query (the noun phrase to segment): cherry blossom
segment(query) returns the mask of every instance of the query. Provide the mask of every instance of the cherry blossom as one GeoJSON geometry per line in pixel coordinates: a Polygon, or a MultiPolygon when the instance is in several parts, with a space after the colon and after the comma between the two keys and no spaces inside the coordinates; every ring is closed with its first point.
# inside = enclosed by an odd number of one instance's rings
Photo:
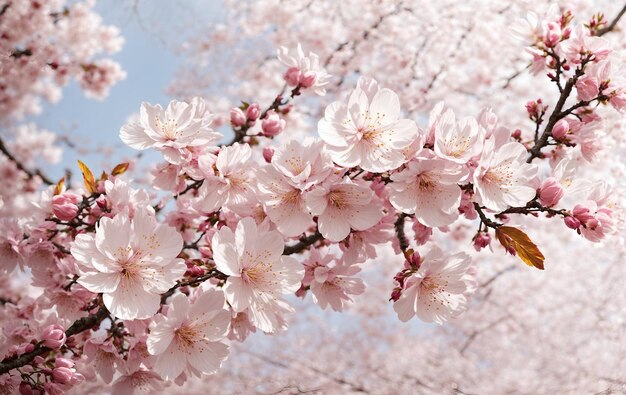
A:
{"type": "Polygon", "coordinates": [[[221,291],[207,290],[196,296],[195,300],[191,303],[188,297],[182,294],[175,295],[168,306],[168,311],[165,316],[156,318],[151,328],[147,341],[147,348],[149,353],[157,356],[154,367],[155,371],[165,380],[173,380],[185,371],[196,372],[207,374],[215,373],[220,367],[228,355],[229,347],[222,341],[228,333],[230,321],[230,313],[224,309],[225,298],[221,291]]]}
{"type": "Polygon", "coordinates": [[[475,291],[475,282],[470,270],[472,262],[470,257],[464,253],[449,255],[444,254],[442,250],[434,246],[420,261],[419,266],[409,272],[405,279],[401,297],[394,304],[394,308],[400,320],[405,321],[416,315],[423,321],[441,324],[465,310],[467,306],[467,295],[475,291]]]}
{"type": "Polygon", "coordinates": [[[537,170],[536,166],[525,163],[526,149],[519,143],[512,142],[504,145],[497,150],[485,149],[478,163],[478,167],[474,173],[473,179],[479,202],[489,209],[496,210],[503,210],[510,206],[523,206],[535,196],[536,192],[529,182],[536,176],[537,170]]]}
{"type": "Polygon", "coordinates": [[[407,214],[414,214],[417,219],[425,225],[431,227],[445,226],[455,221],[458,216],[458,210],[461,200],[461,190],[458,185],[461,181],[467,177],[467,171],[456,163],[443,159],[418,159],[408,163],[406,169],[392,175],[393,184],[391,184],[390,201],[395,208],[407,214]]]}
{"type": "Polygon", "coordinates": [[[112,314],[121,319],[142,319],[151,317],[159,309],[160,293],[167,291],[186,270],[183,260],[176,258],[181,249],[183,239],[173,228],[160,224],[145,210],[138,210],[131,221],[127,213],[121,213],[112,218],[102,218],[94,234],[82,234],[77,236],[71,250],[73,256],[85,269],[77,282],[92,292],[103,293],[103,302],[112,314]]]}
{"type": "Polygon", "coordinates": [[[318,122],[318,129],[320,136],[328,146],[329,151],[335,163],[345,167],[359,166],[367,171],[376,172],[381,172],[397,168],[405,161],[402,150],[410,145],[415,139],[418,133],[417,126],[413,120],[400,118],[400,105],[398,97],[394,92],[387,88],[380,89],[371,97],[362,89],[358,87],[351,94],[347,103],[337,102],[331,103],[326,109],[324,118],[318,122]]]}
{"type": "Polygon", "coordinates": [[[228,301],[237,313],[248,309],[248,316],[254,325],[265,332],[274,332],[282,328],[283,314],[292,310],[280,296],[298,290],[303,273],[302,267],[293,257],[281,256],[284,246],[280,232],[259,230],[253,219],[244,218],[238,222],[235,233],[229,227],[223,227],[214,235],[212,240],[213,256],[217,268],[228,276],[224,290],[228,301]]]}
{"type": "Polygon", "coordinates": [[[380,221],[383,215],[382,211],[377,206],[372,204],[374,193],[366,187],[356,184],[347,177],[336,183],[330,183],[325,186],[319,186],[306,194],[306,204],[311,214],[318,216],[318,225],[320,233],[329,240],[338,242],[346,238],[350,233],[351,229],[362,231],[370,228],[380,221]]]}

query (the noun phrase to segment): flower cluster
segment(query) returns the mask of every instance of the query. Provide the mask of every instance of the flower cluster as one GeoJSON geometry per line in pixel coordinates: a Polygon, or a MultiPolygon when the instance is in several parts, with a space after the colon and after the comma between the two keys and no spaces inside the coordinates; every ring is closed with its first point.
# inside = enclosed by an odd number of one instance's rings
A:
{"type": "MultiPolygon", "coordinates": [[[[528,265],[543,270],[545,257],[524,226],[539,217],[554,218],[594,243],[605,239],[617,229],[619,210],[608,184],[575,176],[578,167],[595,159],[603,120],[601,104],[624,110],[620,70],[623,64],[612,52],[596,24],[574,24],[571,12],[538,19],[531,14],[522,36],[529,40],[535,72],[548,69],[547,79],[559,97],[555,105],[537,98],[516,109],[526,121],[512,130],[488,107],[471,117],[440,102],[432,108],[427,119],[408,112],[400,95],[371,78],[359,77],[352,91],[327,105],[317,121],[302,127],[291,115],[292,101],[308,91],[322,95],[330,79],[316,54],[305,55],[299,44],[293,57],[282,47],[277,53],[286,85],[267,106],[245,102],[223,114],[213,114],[210,101],[199,97],[172,101],[165,107],[142,103],[139,117],[120,128],[120,140],[135,150],[156,150],[164,160],[153,167],[148,189],[134,189],[131,163],[123,163],[97,177],[79,160],[83,186],[52,182],[28,208],[10,216],[23,201],[0,193],[0,267],[3,281],[20,269],[41,292],[34,300],[7,286],[2,309],[0,387],[28,393],[63,393],[85,380],[102,381],[121,393],[160,388],[218,372],[236,342],[244,342],[253,331],[274,334],[288,329],[294,309],[291,296],[310,297],[322,310],[347,311],[366,291],[366,286],[381,270],[398,318],[444,324],[469,309],[472,296],[478,289],[479,260],[460,250],[462,242],[478,251],[515,255],[528,265]],[[233,139],[225,143],[226,126],[215,120],[229,117],[233,139]],[[161,191],[158,204],[151,190],[161,191]]],[[[45,153],[49,161],[59,156],[47,134],[24,131],[22,141],[36,140],[37,144],[1,142],[3,167],[20,190],[35,192],[44,174],[35,168],[34,156],[45,153]]],[[[87,86],[107,85],[116,67],[109,65],[97,70],[83,64],[87,86]]],[[[72,9],[52,17],[62,26],[72,9]]],[[[16,8],[12,2],[1,13],[16,8]]]]}

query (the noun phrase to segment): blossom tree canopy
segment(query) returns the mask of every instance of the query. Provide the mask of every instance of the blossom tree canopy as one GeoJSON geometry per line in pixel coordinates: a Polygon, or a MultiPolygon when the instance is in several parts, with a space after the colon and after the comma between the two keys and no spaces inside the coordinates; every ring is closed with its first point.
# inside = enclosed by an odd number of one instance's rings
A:
{"type": "Polygon", "coordinates": [[[0,393],[304,393],[612,393],[626,390],[625,242],[623,213],[626,141],[626,38],[621,29],[626,5],[607,1],[347,1],[315,0],[225,1],[226,22],[212,25],[209,33],[180,43],[185,64],[169,88],[170,103],[137,103],[134,117],[114,131],[128,150],[154,152],[160,159],[149,167],[147,181],[134,160],[98,170],[78,160],[81,181],[51,177],[41,163],[59,163],[63,154],[57,135],[23,119],[41,111],[41,100],[56,101],[72,79],[89,98],[103,99],[113,85],[126,77],[121,65],[101,55],[119,51],[124,41],[118,29],[104,24],[91,1],[0,0],[0,112],[2,119],[0,161],[0,393]]]}

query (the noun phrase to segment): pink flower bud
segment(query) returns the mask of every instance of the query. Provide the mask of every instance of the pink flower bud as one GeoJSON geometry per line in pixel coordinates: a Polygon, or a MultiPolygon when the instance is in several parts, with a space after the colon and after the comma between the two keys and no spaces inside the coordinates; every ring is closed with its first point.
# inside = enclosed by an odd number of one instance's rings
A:
{"type": "Polygon", "coordinates": [[[599,95],[599,87],[598,80],[594,77],[587,75],[585,75],[576,82],[576,87],[579,99],[586,101],[590,101],[599,95]]]}
{"type": "Polygon", "coordinates": [[[264,160],[268,163],[271,163],[271,161],[275,151],[273,147],[264,147],[263,150],[263,156],[264,160]]]}
{"type": "Polygon", "coordinates": [[[58,367],[53,369],[51,376],[54,381],[60,384],[67,384],[71,382],[74,375],[74,373],[72,369],[65,367],[58,367]]]}
{"type": "Polygon", "coordinates": [[[520,129],[516,129],[511,135],[511,137],[517,140],[520,140],[522,135],[522,131],[520,129]]]}
{"type": "Polygon", "coordinates": [[[564,221],[567,227],[571,229],[577,229],[579,228],[581,224],[579,220],[571,216],[567,216],[569,217],[565,217],[564,221]]]}
{"type": "Polygon", "coordinates": [[[480,251],[482,249],[490,245],[491,238],[489,234],[484,232],[480,232],[474,239],[474,240],[473,244],[476,251],[480,251]]]}
{"type": "Polygon", "coordinates": [[[541,204],[547,207],[551,207],[557,204],[564,195],[564,191],[562,187],[558,181],[555,178],[551,177],[545,180],[544,180],[539,189],[539,200],[541,204]]]}
{"type": "Polygon", "coordinates": [[[297,86],[300,84],[302,75],[298,67],[290,67],[286,72],[284,75],[284,78],[288,85],[293,86],[297,86]]]}
{"type": "Polygon", "coordinates": [[[33,395],[34,393],[32,388],[30,384],[24,381],[20,383],[19,387],[19,391],[20,395],[33,395]]]}
{"type": "Polygon", "coordinates": [[[256,121],[259,117],[261,113],[259,105],[257,103],[253,103],[247,108],[245,113],[246,117],[249,121],[256,121]]]}
{"type": "Polygon", "coordinates": [[[561,38],[561,32],[560,25],[554,22],[550,22],[547,26],[547,31],[544,37],[544,42],[548,47],[552,47],[556,46],[559,42],[561,38]]]}
{"type": "Polygon", "coordinates": [[[47,327],[43,330],[42,336],[43,344],[47,347],[54,349],[58,349],[64,344],[66,340],[66,336],[64,330],[61,326],[55,324],[47,327]]]}
{"type": "Polygon", "coordinates": [[[585,224],[589,221],[593,219],[594,217],[593,213],[590,212],[589,208],[586,207],[582,205],[578,204],[574,208],[572,211],[573,218],[574,217],[579,220],[581,224],[585,224]]]}
{"type": "Polygon", "coordinates": [[[314,72],[310,71],[303,74],[302,74],[300,82],[300,86],[303,88],[309,88],[313,86],[316,82],[317,78],[317,74],[314,72]]]}
{"type": "Polygon", "coordinates": [[[396,301],[400,299],[402,290],[399,288],[395,288],[392,292],[390,299],[391,300],[395,302],[396,301]]]}
{"type": "Polygon", "coordinates": [[[246,122],[246,116],[243,111],[239,108],[235,107],[230,110],[230,123],[235,127],[239,127],[243,126],[246,122]]]}
{"type": "Polygon", "coordinates": [[[272,112],[268,113],[266,117],[262,120],[262,129],[265,136],[272,137],[278,135],[284,128],[286,122],[282,119],[281,119],[280,115],[272,111],[272,112]]]}
{"type": "Polygon", "coordinates": [[[66,193],[61,195],[57,195],[52,198],[52,206],[53,214],[58,218],[63,221],[69,221],[75,218],[78,213],[78,209],[77,204],[79,201],[78,195],[71,193],[66,193]]]}
{"type": "Polygon", "coordinates": [[[567,133],[571,130],[570,129],[568,122],[564,119],[560,119],[554,126],[551,132],[553,137],[557,140],[561,140],[566,137],[567,133]]]}
{"type": "Polygon", "coordinates": [[[55,367],[63,367],[70,368],[74,367],[75,363],[71,360],[66,358],[57,357],[59,358],[55,358],[55,367]]]}

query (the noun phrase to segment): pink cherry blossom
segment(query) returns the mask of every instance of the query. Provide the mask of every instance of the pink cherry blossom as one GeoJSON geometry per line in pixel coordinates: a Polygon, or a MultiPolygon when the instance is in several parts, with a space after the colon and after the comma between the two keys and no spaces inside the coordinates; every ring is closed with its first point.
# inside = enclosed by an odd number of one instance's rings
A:
{"type": "Polygon", "coordinates": [[[201,293],[192,303],[184,294],[176,294],[170,302],[167,314],[156,318],[151,327],[147,342],[147,349],[149,353],[157,357],[153,368],[164,380],[173,380],[185,371],[196,371],[206,374],[213,374],[219,369],[229,353],[229,347],[222,341],[228,333],[230,321],[230,313],[224,309],[225,299],[222,291],[212,290],[207,290],[201,293]]]}
{"type": "Polygon", "coordinates": [[[474,118],[468,117],[457,123],[453,110],[448,110],[443,113],[434,126],[435,132],[434,151],[439,157],[463,164],[470,160],[473,157],[480,155],[482,148],[485,133],[474,118]]]}
{"type": "Polygon", "coordinates": [[[319,253],[312,253],[310,258],[305,263],[306,274],[303,284],[308,285],[312,293],[314,302],[319,305],[322,309],[326,309],[329,305],[335,311],[342,311],[348,303],[353,301],[349,295],[361,295],[365,290],[365,286],[362,279],[353,276],[362,270],[360,267],[333,260],[334,257],[330,256],[330,259],[321,259],[319,253]]]}
{"type": "Polygon", "coordinates": [[[325,117],[318,122],[318,129],[320,136],[328,146],[329,151],[335,163],[345,167],[352,167],[359,166],[367,171],[376,172],[382,172],[395,169],[405,162],[402,150],[409,146],[416,138],[418,134],[418,128],[414,121],[400,118],[400,103],[397,95],[389,89],[384,88],[377,91],[371,99],[365,91],[357,87],[351,94],[347,103],[335,102],[326,107],[325,117]]]}
{"type": "Polygon", "coordinates": [[[434,246],[422,259],[418,269],[414,270],[404,281],[404,286],[401,297],[394,304],[394,308],[400,320],[407,321],[416,315],[423,321],[441,324],[463,312],[467,306],[467,295],[474,292],[476,284],[473,276],[469,273],[472,262],[470,256],[464,253],[449,255],[444,254],[442,250],[434,246]]]}
{"type": "Polygon", "coordinates": [[[292,140],[282,145],[275,150],[271,160],[272,165],[285,176],[290,184],[304,191],[314,185],[323,181],[329,176],[333,169],[332,159],[326,150],[322,141],[315,138],[308,137],[301,141],[292,140]]]}
{"type": "Polygon", "coordinates": [[[264,204],[266,213],[282,234],[292,237],[304,233],[312,224],[312,217],[309,213],[306,207],[304,193],[299,189],[293,186],[286,177],[273,167],[269,166],[257,173],[258,179],[258,191],[259,200],[264,204]]]}
{"type": "Polygon", "coordinates": [[[198,103],[189,103],[177,101],[171,101],[165,110],[159,105],[153,106],[147,103],[142,104],[139,121],[124,125],[120,131],[120,137],[124,143],[135,149],[142,150],[152,147],[159,149],[177,149],[214,143],[220,139],[221,135],[208,128],[209,123],[204,115],[198,116],[198,103]]]}
{"type": "Polygon", "coordinates": [[[304,88],[312,88],[315,93],[323,97],[326,92],[325,86],[329,83],[330,77],[325,70],[320,65],[319,59],[318,55],[310,52],[308,56],[305,55],[299,42],[295,51],[295,55],[290,55],[288,48],[282,46],[277,50],[278,60],[289,68],[285,76],[286,81],[292,86],[300,86],[304,88]]]}
{"type": "Polygon", "coordinates": [[[496,150],[486,148],[479,161],[478,167],[474,173],[473,179],[478,201],[489,209],[503,211],[509,206],[523,206],[535,196],[536,192],[529,182],[536,176],[537,170],[536,166],[526,163],[527,152],[523,145],[511,141],[496,150]]]}
{"type": "Polygon", "coordinates": [[[351,181],[349,177],[345,177],[344,179],[335,183],[331,181],[325,186],[318,186],[306,194],[306,204],[311,214],[318,216],[318,225],[320,233],[326,238],[332,241],[338,242],[346,238],[352,229],[359,231],[366,230],[378,223],[383,216],[383,212],[372,201],[374,195],[373,191],[365,186],[359,185],[351,181]]]}
{"type": "Polygon", "coordinates": [[[157,225],[155,218],[145,210],[136,210],[134,218],[130,219],[127,213],[121,213],[112,218],[102,218],[94,234],[82,234],[78,235],[71,249],[72,255],[86,269],[77,281],[91,292],[103,293],[103,301],[108,310],[116,317],[127,320],[148,318],[155,314],[160,305],[160,294],[172,287],[185,271],[186,267],[182,259],[176,259],[182,247],[182,237],[172,228],[162,224],[157,225]]]}
{"type": "Polygon", "coordinates": [[[437,227],[449,225],[457,219],[462,192],[458,185],[467,175],[467,171],[460,165],[445,159],[423,159],[419,158],[408,163],[407,167],[400,172],[392,175],[393,183],[390,184],[390,201],[395,208],[404,213],[413,214],[423,224],[430,227],[437,227]]]}
{"type": "Polygon", "coordinates": [[[224,289],[227,299],[235,312],[242,312],[247,309],[249,318],[255,326],[265,332],[275,332],[284,326],[284,314],[291,310],[288,304],[282,299],[281,295],[292,293],[298,290],[304,272],[301,265],[292,257],[281,256],[285,245],[281,236],[277,231],[261,231],[252,218],[243,218],[237,225],[235,233],[225,225],[212,238],[213,257],[218,270],[229,276],[224,289]]]}
{"type": "Polygon", "coordinates": [[[250,167],[251,151],[249,144],[237,144],[221,149],[215,161],[212,156],[204,155],[198,159],[199,168],[206,177],[200,190],[200,198],[197,204],[198,208],[206,212],[211,212],[223,206],[240,205],[255,200],[254,196],[253,185],[254,170],[250,167]]]}

